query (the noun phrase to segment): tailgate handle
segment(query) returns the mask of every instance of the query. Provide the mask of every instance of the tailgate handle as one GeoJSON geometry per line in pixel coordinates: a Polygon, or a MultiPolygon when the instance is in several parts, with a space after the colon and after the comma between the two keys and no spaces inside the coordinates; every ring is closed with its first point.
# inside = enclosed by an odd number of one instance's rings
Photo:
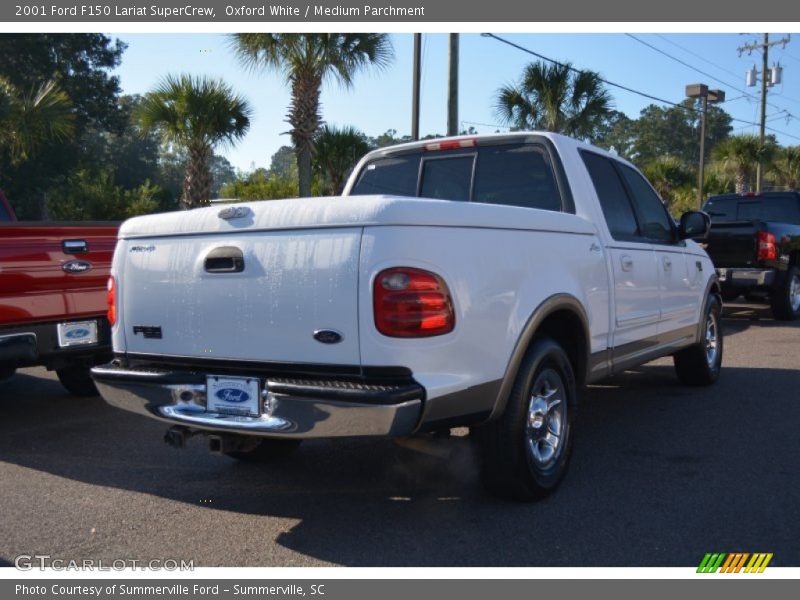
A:
{"type": "Polygon", "coordinates": [[[62,240],[62,247],[63,253],[68,254],[88,253],[88,245],[85,240],[75,239],[71,239],[69,240],[62,240]]]}
{"type": "Polygon", "coordinates": [[[242,251],[239,247],[218,247],[209,252],[205,259],[205,271],[211,273],[238,273],[244,271],[244,260],[242,251]]]}

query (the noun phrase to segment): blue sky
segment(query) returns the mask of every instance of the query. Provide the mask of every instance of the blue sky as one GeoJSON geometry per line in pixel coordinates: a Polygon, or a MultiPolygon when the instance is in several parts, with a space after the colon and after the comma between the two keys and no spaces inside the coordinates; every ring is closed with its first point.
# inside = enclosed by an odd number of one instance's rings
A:
{"type": "MultiPolygon", "coordinates": [[[[636,33],[635,37],[705,73],[701,74],[622,33],[519,34],[511,33],[498,35],[546,56],[596,71],[609,80],[676,103],[683,99],[685,84],[701,82],[726,91],[728,100],[723,107],[735,118],[754,123],[758,121],[760,88],[745,88],[745,71],[762,60],[760,54],[738,56],[737,47],[761,39],[762,34],[711,33],[705,34],[636,33]]],[[[253,166],[268,166],[270,157],[280,146],[289,144],[285,118],[290,97],[281,77],[271,72],[251,72],[239,66],[231,49],[228,36],[220,34],[110,34],[129,44],[118,71],[124,93],[147,93],[165,74],[186,72],[222,78],[251,102],[255,113],[248,136],[235,147],[220,150],[238,169],[248,170],[253,166]]],[[[344,89],[334,81],[327,82],[321,95],[324,121],[337,125],[353,125],[372,137],[394,128],[401,135],[410,133],[412,61],[412,33],[397,33],[391,34],[396,58],[388,69],[380,72],[364,72],[357,76],[353,89],[344,89]]],[[[481,134],[499,129],[492,102],[499,86],[516,81],[525,65],[537,58],[478,34],[462,33],[460,47],[460,87],[459,116],[463,128],[473,125],[481,134]]],[[[772,88],[768,96],[767,122],[783,145],[800,145],[800,34],[786,46],[770,49],[770,63],[779,61],[783,67],[783,84],[772,88]]],[[[423,34],[421,105],[421,133],[445,133],[448,34],[423,34]]],[[[652,100],[611,87],[615,107],[634,119],[652,100]]],[[[757,132],[757,127],[734,121],[734,133],[757,132]]],[[[786,33],[770,33],[771,40],[785,37],[786,33]]]]}

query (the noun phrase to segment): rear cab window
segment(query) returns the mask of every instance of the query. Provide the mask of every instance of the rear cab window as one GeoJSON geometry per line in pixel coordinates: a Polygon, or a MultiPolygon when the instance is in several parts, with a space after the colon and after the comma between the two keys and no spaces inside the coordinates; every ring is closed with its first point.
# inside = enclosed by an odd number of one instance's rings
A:
{"type": "Polygon", "coordinates": [[[793,193],[767,193],[759,196],[724,196],[709,199],[704,208],[716,223],[739,221],[767,221],[800,224],[800,197],[793,193]]]}
{"type": "Polygon", "coordinates": [[[473,202],[560,211],[574,212],[569,201],[565,203],[550,153],[541,143],[521,143],[489,145],[451,150],[426,152],[421,150],[371,161],[363,167],[351,191],[351,195],[388,194],[466,202],[473,202]]]}

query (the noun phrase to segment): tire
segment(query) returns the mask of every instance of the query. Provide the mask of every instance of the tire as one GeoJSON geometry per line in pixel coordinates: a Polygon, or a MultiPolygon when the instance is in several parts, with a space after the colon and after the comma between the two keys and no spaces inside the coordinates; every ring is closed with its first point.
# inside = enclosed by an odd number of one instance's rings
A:
{"type": "Polygon", "coordinates": [[[771,302],[772,312],[775,319],[786,321],[792,321],[800,317],[800,269],[796,266],[792,266],[787,271],[784,279],[779,287],[775,290],[771,296],[771,302]]]}
{"type": "Polygon", "coordinates": [[[89,367],[79,366],[73,366],[56,370],[57,377],[63,386],[73,395],[79,397],[86,397],[97,396],[98,392],[93,380],[91,378],[89,367]]]}
{"type": "Polygon", "coordinates": [[[259,441],[257,445],[251,449],[243,451],[237,451],[225,452],[225,455],[243,462],[268,462],[288,457],[301,445],[301,440],[295,439],[264,439],[259,441]]]}
{"type": "Polygon", "coordinates": [[[0,366],[0,381],[4,381],[4,380],[8,379],[14,375],[16,371],[16,367],[0,366]]]}
{"type": "Polygon", "coordinates": [[[553,492],[565,474],[571,454],[573,425],[577,399],[576,381],[572,367],[562,347],[550,338],[542,337],[535,339],[522,361],[504,412],[498,419],[474,429],[472,433],[481,463],[481,476],[484,486],[492,493],[502,498],[527,502],[540,499],[553,492]]]}
{"type": "Polygon", "coordinates": [[[674,363],[676,372],[679,379],[684,385],[699,386],[712,385],[718,378],[721,370],[724,344],[720,318],[721,312],[721,305],[716,295],[709,295],[704,312],[703,340],[674,354],[674,363]]]}

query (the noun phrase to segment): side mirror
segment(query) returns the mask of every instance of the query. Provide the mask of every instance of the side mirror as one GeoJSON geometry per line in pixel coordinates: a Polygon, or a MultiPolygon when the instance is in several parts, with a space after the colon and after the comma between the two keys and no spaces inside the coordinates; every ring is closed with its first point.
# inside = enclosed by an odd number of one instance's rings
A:
{"type": "Polygon", "coordinates": [[[700,211],[691,211],[681,215],[678,231],[678,237],[682,240],[686,239],[703,240],[707,237],[710,229],[711,219],[707,213],[700,211]]]}

